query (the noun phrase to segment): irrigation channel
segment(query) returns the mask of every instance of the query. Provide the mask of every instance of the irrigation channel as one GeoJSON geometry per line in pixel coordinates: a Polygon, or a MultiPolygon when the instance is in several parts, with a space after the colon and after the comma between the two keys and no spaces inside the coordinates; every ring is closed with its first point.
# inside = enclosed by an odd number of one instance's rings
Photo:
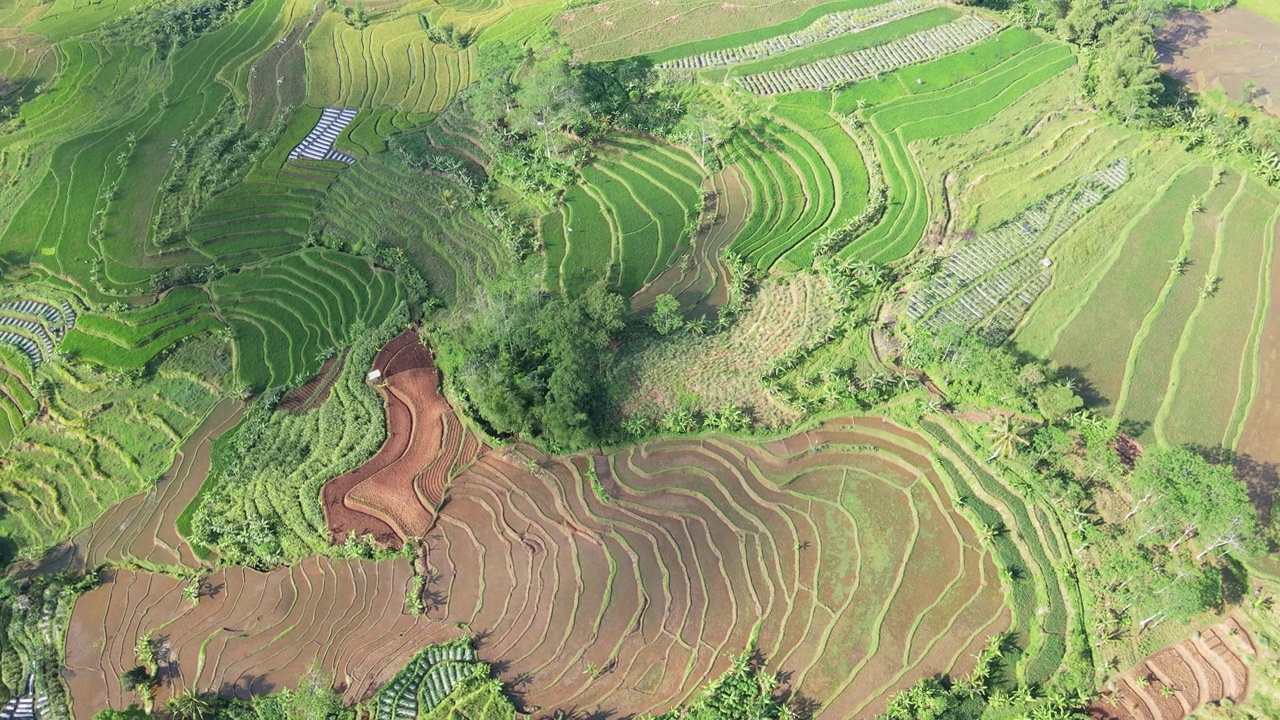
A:
{"type": "MultiPolygon", "coordinates": [[[[477,636],[480,659],[493,663],[528,713],[605,710],[624,715],[669,709],[729,667],[729,658],[751,645],[784,679],[784,688],[828,718],[872,717],[891,692],[938,673],[965,673],[986,637],[1008,629],[1010,621],[994,559],[955,507],[931,461],[929,440],[879,417],[847,417],[769,442],[710,436],[657,441],[613,452],[551,458],[520,442],[498,449],[485,448],[451,479],[415,564],[424,577],[425,614],[410,615],[405,597],[415,568],[402,559],[380,563],[319,558],[264,573],[233,566],[212,572],[198,601],[184,597],[186,580],[120,567],[76,603],[68,632],[66,677],[78,719],[133,701],[119,686],[119,673],[133,665],[136,638],[150,631],[163,650],[161,701],[191,689],[254,694],[291,686],[312,662],[334,676],[351,701],[366,697],[424,645],[469,633],[477,636]]],[[[391,411],[449,424],[453,413],[420,413],[417,403],[436,403],[435,393],[400,392],[390,377],[391,411]]],[[[207,438],[235,420],[224,403],[201,429],[192,467],[207,468],[207,438]]],[[[451,431],[423,429],[412,436],[449,441],[451,431]]],[[[126,556],[150,552],[127,539],[126,556]]]]}

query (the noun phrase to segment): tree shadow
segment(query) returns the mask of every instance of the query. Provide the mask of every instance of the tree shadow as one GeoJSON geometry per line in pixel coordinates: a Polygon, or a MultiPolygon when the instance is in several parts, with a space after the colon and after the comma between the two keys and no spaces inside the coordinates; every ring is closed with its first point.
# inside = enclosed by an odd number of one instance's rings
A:
{"type": "Polygon", "coordinates": [[[201,579],[200,586],[199,595],[203,597],[212,598],[218,597],[225,588],[225,583],[214,583],[206,579],[201,579]]]}
{"type": "Polygon", "coordinates": [[[1259,514],[1260,523],[1265,527],[1271,524],[1274,501],[1277,489],[1280,485],[1280,470],[1274,462],[1259,461],[1247,453],[1240,453],[1235,456],[1235,477],[1245,484],[1253,503],[1259,514]]]}
{"type": "MultiPolygon", "coordinates": [[[[1199,45],[1207,36],[1211,27],[1207,19],[1201,14],[1190,11],[1173,13],[1161,29],[1155,44],[1157,62],[1163,65],[1172,64],[1176,55],[1180,54],[1185,50],[1199,45]]],[[[1175,79],[1184,82],[1191,74],[1186,71],[1170,73],[1175,79]]]]}
{"type": "Polygon", "coordinates": [[[1101,393],[1082,368],[1071,366],[1063,366],[1059,368],[1060,374],[1072,383],[1075,389],[1075,393],[1084,401],[1086,407],[1093,409],[1111,404],[1111,399],[1101,394],[1101,393]]]}

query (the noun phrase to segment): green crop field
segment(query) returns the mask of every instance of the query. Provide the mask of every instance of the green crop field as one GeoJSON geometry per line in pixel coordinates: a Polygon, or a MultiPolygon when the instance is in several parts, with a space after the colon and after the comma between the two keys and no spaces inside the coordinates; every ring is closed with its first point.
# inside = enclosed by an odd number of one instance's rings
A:
{"type": "Polygon", "coordinates": [[[693,157],[683,150],[634,138],[620,138],[612,141],[601,158],[582,170],[582,181],[567,193],[557,221],[543,220],[543,239],[547,247],[548,274],[553,283],[569,292],[577,292],[604,276],[627,297],[666,268],[689,241],[688,225],[696,220],[701,210],[701,170],[693,157]]]}
{"type": "Polygon", "coordinates": [[[458,52],[444,45],[433,44],[423,31],[415,15],[373,24],[364,30],[353,29],[336,14],[326,14],[309,34],[305,45],[308,66],[316,70],[308,75],[306,101],[313,106],[391,107],[407,113],[439,112],[471,79],[471,67],[474,51],[458,52]]]}

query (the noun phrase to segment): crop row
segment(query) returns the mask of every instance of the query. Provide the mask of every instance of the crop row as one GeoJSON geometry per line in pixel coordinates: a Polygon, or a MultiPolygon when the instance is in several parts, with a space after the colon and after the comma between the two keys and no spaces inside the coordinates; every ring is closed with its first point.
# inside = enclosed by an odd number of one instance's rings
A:
{"type": "MultiPolygon", "coordinates": [[[[889,191],[886,211],[880,223],[845,247],[838,255],[888,263],[912,250],[923,235],[929,218],[928,193],[908,146],[915,141],[948,136],[967,131],[990,119],[1024,94],[1074,64],[1076,58],[1066,46],[1043,43],[1026,49],[964,81],[941,90],[902,97],[866,111],[867,126],[876,145],[877,155],[882,161],[889,191]]],[[[949,59],[934,62],[946,65],[949,59]]]]}
{"type": "Polygon", "coordinates": [[[922,62],[955,52],[994,34],[1001,26],[979,15],[966,15],[951,23],[917,33],[871,48],[829,58],[796,68],[746,75],[736,79],[748,91],[759,94],[774,94],[799,91],[824,89],[875,76],[905,66],[922,62]]]}
{"type": "Polygon", "coordinates": [[[891,0],[881,4],[859,9],[832,13],[824,15],[802,30],[741,46],[707,52],[662,63],[658,67],[664,69],[704,69],[730,66],[778,55],[841,35],[857,31],[867,27],[917,13],[936,4],[938,0],[891,0]]]}
{"type": "Polygon", "coordinates": [[[61,307],[35,300],[21,300],[0,303],[0,343],[8,344],[21,351],[35,368],[51,357],[67,331],[74,326],[76,314],[69,302],[64,301],[61,307]]]}
{"type": "Polygon", "coordinates": [[[817,235],[824,229],[842,224],[858,214],[866,206],[869,181],[865,162],[856,143],[840,123],[823,111],[797,105],[780,105],[773,110],[772,122],[758,130],[753,142],[742,141],[734,145],[732,158],[737,162],[751,188],[751,197],[759,199],[752,207],[747,223],[733,242],[732,250],[757,267],[770,268],[782,258],[792,267],[807,267],[813,259],[817,235]]]}
{"type": "Polygon", "coordinates": [[[327,250],[308,250],[255,266],[220,281],[212,287],[216,305],[233,330],[236,353],[236,375],[247,388],[259,391],[271,386],[300,384],[315,374],[325,354],[346,343],[352,328],[375,326],[405,295],[391,273],[372,268],[366,260],[327,250]]]}
{"type": "Polygon", "coordinates": [[[422,650],[379,691],[373,700],[374,720],[410,720],[426,715],[444,700],[459,682],[484,667],[476,661],[475,652],[468,641],[464,640],[442,645],[434,645],[422,650]]]}
{"type": "Polygon", "coordinates": [[[1107,167],[1084,177],[1072,186],[1052,195],[1012,220],[980,235],[976,240],[964,244],[946,260],[941,269],[928,283],[913,295],[908,305],[910,319],[935,330],[950,324],[959,324],[969,328],[980,326],[994,337],[1007,335],[1049,281],[1051,262],[1043,257],[1048,247],[1128,179],[1128,159],[1123,158],[1107,167]]]}

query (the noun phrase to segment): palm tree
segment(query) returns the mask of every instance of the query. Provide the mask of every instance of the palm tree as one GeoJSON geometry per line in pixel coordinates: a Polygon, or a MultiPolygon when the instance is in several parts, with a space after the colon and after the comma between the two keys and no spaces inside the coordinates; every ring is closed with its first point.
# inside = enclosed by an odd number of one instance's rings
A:
{"type": "Polygon", "coordinates": [[[1017,456],[1020,447],[1025,446],[1029,443],[1022,435],[1024,428],[1021,421],[1016,420],[1010,415],[997,415],[993,421],[987,434],[992,443],[992,455],[988,460],[999,458],[1007,459],[1017,456]]]}
{"type": "Polygon", "coordinates": [[[169,708],[176,720],[212,720],[216,717],[218,709],[217,696],[209,693],[203,693],[192,691],[171,700],[167,703],[169,708]]]}

